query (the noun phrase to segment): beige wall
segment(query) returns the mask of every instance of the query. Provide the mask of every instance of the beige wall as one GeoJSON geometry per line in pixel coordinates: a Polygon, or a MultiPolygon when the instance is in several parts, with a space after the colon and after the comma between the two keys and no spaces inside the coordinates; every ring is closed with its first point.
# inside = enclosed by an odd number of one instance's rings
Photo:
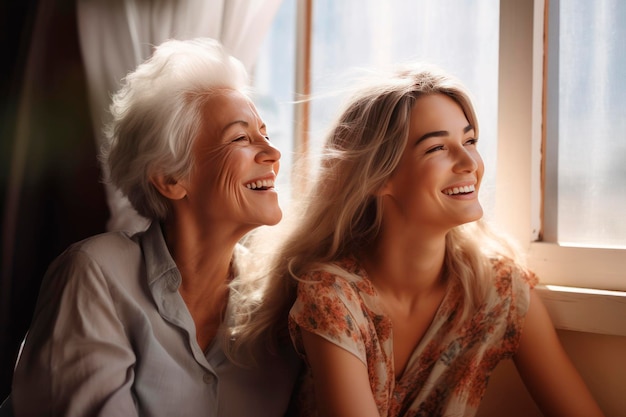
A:
{"type": "MultiPolygon", "coordinates": [[[[626,337],[558,330],[559,336],[565,348],[603,410],[607,417],[626,417],[626,337]]],[[[497,367],[491,379],[487,392],[477,416],[482,417],[542,417],[541,413],[535,405],[520,379],[512,361],[504,361],[497,367]]]]}

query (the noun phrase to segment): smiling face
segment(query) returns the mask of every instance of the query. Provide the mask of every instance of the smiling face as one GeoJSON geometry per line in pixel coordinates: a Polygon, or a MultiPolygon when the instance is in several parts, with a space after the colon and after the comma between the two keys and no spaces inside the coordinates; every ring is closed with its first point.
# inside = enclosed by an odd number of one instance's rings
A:
{"type": "Polygon", "coordinates": [[[208,100],[203,109],[203,127],[193,147],[194,168],[189,179],[185,183],[187,204],[196,217],[212,224],[229,225],[243,233],[262,225],[273,225],[279,222],[282,215],[274,185],[279,166],[280,153],[269,141],[265,125],[252,102],[244,95],[238,91],[225,89],[208,100]]]}
{"type": "Polygon", "coordinates": [[[397,219],[406,223],[408,227],[415,226],[421,231],[446,232],[456,226],[482,218],[483,211],[478,199],[478,193],[484,170],[484,164],[478,152],[474,129],[468,121],[460,105],[446,94],[432,94],[418,97],[412,110],[408,141],[399,165],[384,187],[382,194],[388,197],[385,202],[386,211],[397,219]]]}

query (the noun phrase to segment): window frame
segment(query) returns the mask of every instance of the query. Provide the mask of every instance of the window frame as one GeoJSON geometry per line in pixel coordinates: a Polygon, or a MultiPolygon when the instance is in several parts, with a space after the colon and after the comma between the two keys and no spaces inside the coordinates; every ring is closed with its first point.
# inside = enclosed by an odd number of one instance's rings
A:
{"type": "MultiPolygon", "coordinates": [[[[557,327],[565,329],[626,336],[626,322],[619,318],[626,316],[626,280],[626,250],[566,246],[543,241],[544,200],[542,192],[547,180],[545,173],[550,167],[544,155],[549,152],[545,129],[550,126],[546,107],[547,77],[554,68],[553,58],[546,53],[549,27],[547,19],[549,0],[538,0],[523,2],[512,0],[501,0],[498,135],[498,160],[496,186],[496,223],[515,238],[527,252],[529,266],[540,278],[541,284],[538,289],[557,327]]],[[[552,0],[552,7],[559,4],[552,0]]]]}

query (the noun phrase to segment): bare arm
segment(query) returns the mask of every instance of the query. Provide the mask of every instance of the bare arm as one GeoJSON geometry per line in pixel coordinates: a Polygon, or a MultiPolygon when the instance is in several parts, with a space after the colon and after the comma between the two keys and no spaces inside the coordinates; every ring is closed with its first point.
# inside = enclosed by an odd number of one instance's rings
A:
{"type": "Polygon", "coordinates": [[[540,298],[535,293],[531,292],[530,306],[526,318],[518,350],[514,358],[515,365],[526,387],[544,414],[551,417],[602,417],[603,414],[581,377],[564,350],[559,340],[550,318],[540,298]]]}
{"type": "Polygon", "coordinates": [[[316,397],[320,417],[380,417],[371,389],[366,366],[357,357],[338,346],[315,334],[302,330],[302,338],[307,357],[313,374],[316,397]]]}

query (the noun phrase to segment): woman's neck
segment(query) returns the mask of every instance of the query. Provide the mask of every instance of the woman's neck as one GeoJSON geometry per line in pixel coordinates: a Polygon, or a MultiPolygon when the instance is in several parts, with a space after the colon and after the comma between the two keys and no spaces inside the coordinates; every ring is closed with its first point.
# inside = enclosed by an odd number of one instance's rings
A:
{"type": "Polygon", "coordinates": [[[186,222],[171,220],[164,223],[163,228],[166,244],[175,262],[183,277],[183,284],[188,286],[207,285],[209,280],[219,282],[227,280],[234,249],[240,237],[220,232],[219,228],[204,227],[186,222]]]}
{"type": "Polygon", "coordinates": [[[230,279],[232,279],[232,269],[231,265],[234,249],[238,241],[238,236],[226,234],[218,228],[200,227],[192,222],[176,221],[166,221],[163,226],[165,240],[172,257],[180,272],[182,279],[179,292],[184,301],[195,324],[198,344],[204,350],[208,347],[215,336],[222,322],[228,300],[230,279]]]}
{"type": "Polygon", "coordinates": [[[445,255],[445,235],[432,236],[428,237],[420,236],[416,233],[385,233],[384,228],[379,235],[374,245],[363,253],[362,260],[365,268],[373,283],[380,291],[393,294],[397,297],[405,297],[427,295],[432,291],[440,288],[445,279],[442,275],[445,255]]]}

